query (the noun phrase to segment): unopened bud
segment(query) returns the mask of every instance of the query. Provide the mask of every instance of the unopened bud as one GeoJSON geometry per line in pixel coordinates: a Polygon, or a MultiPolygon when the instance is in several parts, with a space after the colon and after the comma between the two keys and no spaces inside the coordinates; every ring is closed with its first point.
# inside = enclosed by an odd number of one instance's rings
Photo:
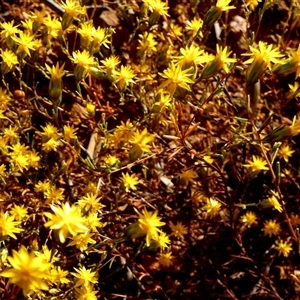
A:
{"type": "Polygon", "coordinates": [[[257,56],[248,68],[246,74],[246,82],[247,86],[256,83],[265,72],[267,68],[267,62],[266,62],[259,56],[257,56]]]}
{"type": "Polygon", "coordinates": [[[222,10],[214,6],[209,9],[209,10],[206,14],[203,21],[203,27],[212,25],[219,19],[222,14],[222,10]]]}
{"type": "Polygon", "coordinates": [[[143,154],[143,150],[141,148],[138,144],[134,144],[130,150],[129,153],[129,157],[130,161],[135,161],[140,158],[143,154]]]}

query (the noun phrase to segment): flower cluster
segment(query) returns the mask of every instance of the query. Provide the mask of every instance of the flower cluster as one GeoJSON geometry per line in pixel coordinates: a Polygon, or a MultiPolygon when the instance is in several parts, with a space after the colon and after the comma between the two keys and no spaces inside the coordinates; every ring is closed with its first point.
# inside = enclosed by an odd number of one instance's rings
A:
{"type": "MultiPolygon", "coordinates": [[[[80,0],[53,1],[52,7],[57,13],[47,8],[50,2],[15,18],[14,5],[7,4],[7,10],[0,22],[0,155],[0,289],[7,299],[70,299],[81,300],[120,296],[128,287],[129,280],[138,284],[138,294],[134,289],[121,297],[174,298],[196,298],[221,298],[214,290],[211,295],[202,295],[203,289],[209,294],[211,282],[217,282],[230,297],[248,297],[240,287],[245,273],[255,283],[251,290],[262,296],[270,285],[257,285],[257,278],[261,276],[259,266],[282,262],[297,270],[289,258],[297,255],[299,240],[300,211],[298,207],[299,173],[300,164],[297,159],[300,128],[298,102],[300,94],[300,59],[298,6],[293,0],[280,6],[271,1],[247,0],[241,2],[230,0],[198,1],[141,0],[110,3],[100,9],[80,0]],[[270,30],[267,21],[279,9],[286,18],[270,30]],[[236,267],[241,259],[256,266],[243,273],[236,267]],[[150,278],[167,278],[166,282],[155,282],[150,278]],[[211,272],[211,266],[218,266],[216,272],[211,272]],[[175,276],[181,271],[180,280],[175,276]]],[[[286,297],[286,291],[275,288],[280,276],[271,268],[265,275],[277,297],[286,297]]]]}

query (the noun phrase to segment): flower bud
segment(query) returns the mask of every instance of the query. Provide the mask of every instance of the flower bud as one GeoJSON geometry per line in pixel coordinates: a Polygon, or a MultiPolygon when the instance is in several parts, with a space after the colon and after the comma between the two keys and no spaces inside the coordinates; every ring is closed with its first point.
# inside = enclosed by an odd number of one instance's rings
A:
{"type": "Polygon", "coordinates": [[[136,238],[141,237],[145,235],[145,231],[143,231],[139,225],[139,222],[134,222],[134,223],[128,226],[125,230],[125,235],[128,237],[132,238],[136,238]]]}
{"type": "Polygon", "coordinates": [[[89,114],[93,116],[95,115],[95,105],[92,103],[87,103],[86,105],[86,109],[89,114]]]}
{"type": "Polygon", "coordinates": [[[281,75],[287,75],[297,71],[298,66],[297,62],[293,61],[294,60],[290,60],[285,63],[281,65],[277,65],[274,70],[275,73],[281,75]]]}
{"type": "Polygon", "coordinates": [[[223,66],[223,62],[220,60],[221,59],[217,57],[209,63],[207,65],[204,69],[202,73],[201,74],[201,79],[207,79],[212,77],[218,74],[218,73],[222,68],[223,66]]]}
{"type": "Polygon", "coordinates": [[[216,7],[216,6],[212,6],[206,14],[203,21],[203,27],[210,26],[214,24],[220,17],[222,14],[222,10],[216,7]]]}
{"type": "Polygon", "coordinates": [[[89,73],[93,78],[100,79],[106,78],[105,74],[104,74],[100,71],[101,70],[95,67],[90,67],[89,69],[89,73]]]}
{"type": "Polygon", "coordinates": [[[150,14],[149,21],[149,25],[150,27],[154,25],[158,22],[160,15],[158,12],[154,11],[150,14]]]}
{"type": "Polygon", "coordinates": [[[85,67],[78,65],[75,68],[74,72],[74,76],[77,83],[81,81],[84,77],[86,73],[86,71],[85,67]]]}
{"type": "Polygon", "coordinates": [[[50,98],[54,103],[59,101],[61,97],[62,93],[63,86],[62,81],[63,80],[50,80],[49,87],[49,94],[50,98]]]}
{"type": "Polygon", "coordinates": [[[71,15],[65,13],[63,16],[61,24],[62,28],[62,30],[66,30],[72,23],[74,19],[74,17],[70,16],[71,15]]]}
{"type": "Polygon", "coordinates": [[[139,145],[138,144],[134,144],[130,150],[129,153],[129,159],[132,163],[132,161],[136,161],[138,159],[143,155],[143,151],[139,145]]]}
{"type": "Polygon", "coordinates": [[[1,65],[1,72],[2,76],[9,72],[10,70],[9,66],[4,62],[2,62],[1,65]]]}
{"type": "Polygon", "coordinates": [[[248,68],[246,74],[246,82],[247,86],[248,86],[257,82],[259,79],[265,72],[267,68],[268,63],[263,60],[263,58],[258,55],[259,56],[256,56],[251,64],[248,68]]]}

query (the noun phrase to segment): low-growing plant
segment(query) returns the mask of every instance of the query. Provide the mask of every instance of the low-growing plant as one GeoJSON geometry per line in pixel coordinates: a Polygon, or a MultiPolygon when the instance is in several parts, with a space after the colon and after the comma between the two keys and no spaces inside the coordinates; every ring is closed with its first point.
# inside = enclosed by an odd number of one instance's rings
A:
{"type": "Polygon", "coordinates": [[[0,289],[4,299],[109,299],[121,297],[148,299],[186,299],[257,298],[292,299],[299,289],[298,267],[299,243],[299,163],[297,159],[300,127],[298,98],[300,94],[299,4],[295,0],[283,5],[275,1],[229,1],[176,1],[148,0],[112,2],[100,9],[95,1],[67,0],[55,3],[49,0],[13,20],[0,21],[1,50],[0,125],[0,237],[0,289]],[[284,17],[279,24],[269,23],[277,13],[284,17]]]}

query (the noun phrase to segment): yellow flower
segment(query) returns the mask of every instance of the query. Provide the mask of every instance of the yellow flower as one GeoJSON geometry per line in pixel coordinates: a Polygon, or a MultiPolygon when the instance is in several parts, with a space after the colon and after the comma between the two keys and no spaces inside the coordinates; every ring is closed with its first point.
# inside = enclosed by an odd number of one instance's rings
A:
{"type": "Polygon", "coordinates": [[[182,88],[186,90],[191,91],[190,85],[194,83],[194,80],[191,79],[190,69],[184,70],[181,69],[183,68],[179,65],[175,65],[172,61],[168,69],[164,70],[163,74],[159,73],[162,77],[168,79],[162,83],[159,87],[158,89],[164,89],[168,90],[171,96],[173,96],[177,88],[182,88]]]}
{"type": "Polygon", "coordinates": [[[44,195],[46,199],[47,204],[48,203],[58,203],[62,200],[64,200],[64,189],[62,188],[57,188],[54,186],[52,186],[44,192],[44,195]]]}
{"type": "Polygon", "coordinates": [[[250,8],[250,10],[251,10],[253,11],[258,5],[260,1],[261,3],[261,0],[246,0],[246,6],[250,8]]]}
{"type": "Polygon", "coordinates": [[[21,155],[25,155],[28,154],[29,151],[28,146],[24,146],[26,145],[19,143],[21,142],[17,142],[17,143],[10,147],[10,148],[12,151],[10,154],[10,156],[17,156],[21,154],[21,155]]]}
{"type": "Polygon", "coordinates": [[[5,90],[0,87],[0,109],[6,109],[9,102],[10,102],[11,98],[7,93],[7,90],[5,90]]]}
{"type": "MultiPolygon", "coordinates": [[[[21,221],[27,217],[27,208],[23,206],[25,205],[18,206],[20,205],[14,205],[12,209],[10,211],[11,216],[13,216],[13,218],[17,221],[21,221]]],[[[2,223],[1,221],[0,224],[2,223]]]]}
{"type": "Polygon", "coordinates": [[[28,161],[29,167],[31,167],[37,169],[39,168],[39,163],[41,159],[42,158],[38,155],[39,154],[35,152],[35,150],[28,152],[28,161]]]}
{"type": "Polygon", "coordinates": [[[209,163],[207,164],[212,164],[214,161],[214,159],[209,155],[205,155],[203,158],[204,162],[209,163]]]}
{"type": "Polygon", "coordinates": [[[300,96],[300,87],[298,82],[294,82],[294,85],[290,84],[288,84],[288,85],[290,89],[286,95],[287,100],[292,100],[290,99],[296,98],[300,96]]]}
{"type": "Polygon", "coordinates": [[[250,211],[241,216],[240,221],[245,224],[245,225],[249,227],[257,223],[257,218],[256,214],[250,211]]]}
{"type": "Polygon", "coordinates": [[[169,34],[173,39],[177,40],[176,39],[184,34],[182,32],[183,28],[182,27],[172,22],[171,21],[170,26],[169,34]]]}
{"type": "Polygon", "coordinates": [[[71,126],[69,125],[64,125],[63,128],[63,136],[65,140],[69,143],[73,140],[76,140],[77,136],[76,135],[77,128],[74,128],[72,124],[71,126]]]}
{"type": "Polygon", "coordinates": [[[81,52],[78,50],[72,53],[73,58],[70,58],[75,64],[86,69],[87,69],[94,64],[94,57],[90,55],[88,51],[84,50],[81,52]]]}
{"type": "Polygon", "coordinates": [[[119,162],[118,158],[115,156],[109,155],[104,158],[104,162],[110,167],[111,167],[115,165],[119,162]]]}
{"type": "Polygon", "coordinates": [[[136,48],[142,53],[146,52],[149,53],[157,51],[156,44],[157,46],[157,42],[155,39],[155,35],[152,33],[144,32],[144,33],[139,35],[139,46],[136,48]]]}
{"type": "Polygon", "coordinates": [[[3,29],[1,32],[1,38],[5,40],[6,39],[10,37],[12,37],[21,32],[20,31],[17,27],[19,26],[14,26],[14,20],[10,22],[2,22],[0,25],[3,29]]]}
{"type": "Polygon", "coordinates": [[[186,183],[190,183],[189,182],[193,183],[195,178],[199,178],[198,177],[197,173],[193,170],[191,169],[187,169],[189,170],[184,171],[179,175],[182,180],[186,183]]]}
{"type": "Polygon", "coordinates": [[[295,151],[291,149],[289,145],[282,145],[279,150],[278,152],[279,158],[284,159],[287,163],[289,158],[289,156],[290,158],[295,151]]]}
{"type": "Polygon", "coordinates": [[[180,53],[183,55],[174,57],[174,61],[177,61],[178,64],[181,65],[182,69],[187,69],[193,66],[194,67],[199,64],[201,63],[208,62],[205,60],[203,60],[202,54],[204,51],[197,46],[196,46],[193,44],[190,45],[192,46],[187,46],[184,48],[180,48],[180,53]]]}
{"type": "Polygon", "coordinates": [[[85,194],[92,193],[97,193],[97,184],[96,184],[93,182],[89,181],[87,185],[85,187],[83,191],[85,194]]]}
{"type": "Polygon", "coordinates": [[[56,140],[60,138],[60,133],[58,133],[58,128],[53,125],[49,123],[47,123],[45,127],[43,127],[41,126],[44,132],[41,133],[42,136],[47,138],[48,139],[52,139],[56,140]]]}
{"type": "Polygon", "coordinates": [[[134,72],[130,66],[121,66],[120,71],[115,71],[113,72],[113,76],[118,87],[121,91],[125,90],[125,89],[130,83],[134,83],[134,82],[133,78],[136,76],[134,72]]]}
{"type": "Polygon", "coordinates": [[[248,68],[246,74],[246,81],[247,85],[253,84],[264,74],[267,69],[271,70],[272,66],[271,63],[281,64],[285,63],[283,59],[277,59],[284,56],[284,55],[280,53],[277,47],[274,48],[272,44],[270,45],[264,42],[259,41],[257,48],[251,46],[249,47],[252,53],[247,54],[241,54],[247,56],[252,56],[251,58],[244,62],[244,64],[252,64],[248,68]]]}
{"type": "Polygon", "coordinates": [[[23,172],[25,168],[27,170],[29,167],[29,159],[28,154],[17,154],[11,153],[10,156],[10,162],[12,166],[14,172],[23,172]]]}
{"type": "Polygon", "coordinates": [[[60,100],[61,98],[63,86],[62,79],[61,79],[64,75],[65,74],[64,69],[64,64],[65,66],[64,62],[61,67],[59,66],[58,61],[55,67],[53,64],[52,69],[49,65],[45,64],[46,68],[50,74],[49,93],[51,99],[55,102],[60,100]]]}
{"type": "Polygon", "coordinates": [[[151,147],[147,144],[151,142],[155,139],[155,134],[149,134],[146,128],[141,132],[141,133],[137,130],[129,141],[132,143],[132,148],[130,149],[129,156],[131,160],[135,160],[142,156],[143,152],[151,152],[150,148],[151,147]]]}
{"type": "Polygon", "coordinates": [[[221,203],[219,201],[212,199],[214,198],[209,198],[206,200],[206,204],[203,208],[207,213],[210,217],[212,217],[216,216],[219,212],[221,208],[221,203]]]}
{"type": "Polygon", "coordinates": [[[291,125],[291,126],[288,127],[290,132],[291,137],[292,136],[297,135],[300,131],[300,122],[296,122],[296,116],[294,116],[293,121],[291,125]]]}
{"type": "Polygon", "coordinates": [[[117,126],[115,130],[111,139],[113,139],[111,140],[117,144],[117,145],[123,142],[127,142],[133,137],[134,133],[134,125],[129,121],[131,120],[127,120],[125,124],[122,120],[121,123],[121,125],[117,126]]]}
{"type": "Polygon", "coordinates": [[[98,215],[98,213],[89,213],[87,217],[86,216],[86,221],[85,223],[88,228],[91,232],[97,232],[97,228],[99,228],[103,227],[103,222],[102,224],[101,219],[98,215]]]}
{"type": "Polygon", "coordinates": [[[47,190],[51,188],[51,184],[50,184],[49,180],[45,180],[44,182],[39,181],[36,185],[35,183],[35,191],[38,192],[43,192],[43,193],[47,191],[47,190]]]}
{"type": "Polygon", "coordinates": [[[165,233],[161,231],[160,234],[159,234],[157,239],[153,240],[153,241],[150,246],[150,250],[153,242],[154,246],[155,244],[155,248],[161,248],[159,249],[163,250],[169,247],[170,242],[171,243],[169,238],[165,233]]]}
{"type": "Polygon", "coordinates": [[[75,288],[76,296],[76,300],[97,300],[98,298],[97,296],[98,292],[97,290],[93,290],[93,285],[91,284],[88,285],[83,287],[79,287],[75,288]]]}
{"type": "Polygon", "coordinates": [[[30,20],[34,20],[33,21],[32,29],[34,33],[35,32],[39,29],[42,24],[43,26],[46,17],[46,13],[45,10],[40,10],[42,11],[36,10],[30,14],[30,20]]]}
{"type": "Polygon", "coordinates": [[[86,12],[86,8],[81,6],[80,7],[79,1],[75,0],[66,0],[65,3],[62,3],[61,6],[65,11],[65,15],[66,14],[73,17],[87,13],[86,12]]]}
{"type": "Polygon", "coordinates": [[[268,201],[270,205],[280,212],[284,211],[283,210],[282,207],[277,198],[273,195],[272,196],[268,198],[268,201]]]}
{"type": "Polygon", "coordinates": [[[108,45],[110,42],[109,37],[110,39],[111,33],[106,29],[105,29],[98,27],[97,29],[93,28],[92,31],[92,52],[95,53],[99,51],[101,46],[103,46],[107,48],[109,48],[108,45]]]}
{"type": "Polygon", "coordinates": [[[202,29],[203,25],[203,20],[199,18],[195,17],[194,16],[193,20],[189,21],[189,19],[186,24],[187,24],[186,30],[187,30],[192,33],[192,36],[196,36],[197,33],[200,37],[203,37],[203,33],[201,29],[202,29]]]}
{"type": "Polygon", "coordinates": [[[139,145],[144,152],[150,152],[149,146],[147,144],[153,141],[154,140],[156,135],[154,134],[149,134],[146,128],[140,133],[138,129],[133,135],[134,136],[130,139],[130,143],[139,145]]]}
{"type": "Polygon", "coordinates": [[[76,281],[75,288],[80,286],[87,287],[91,284],[93,284],[97,283],[98,279],[97,273],[88,269],[85,268],[85,267],[81,267],[78,269],[74,268],[76,272],[71,272],[71,273],[76,279],[76,281]]]}
{"type": "Polygon", "coordinates": [[[82,252],[86,250],[88,250],[87,249],[90,243],[92,245],[96,243],[97,242],[93,239],[92,238],[93,234],[92,234],[88,232],[86,233],[77,235],[77,236],[71,238],[70,237],[71,241],[68,245],[69,246],[74,246],[82,252]]]}
{"type": "Polygon", "coordinates": [[[12,38],[18,45],[17,53],[21,53],[23,59],[26,55],[31,56],[30,51],[31,50],[35,50],[35,49],[38,44],[38,42],[34,40],[34,36],[29,33],[20,32],[19,35],[19,37],[15,37],[13,36],[12,38]]]}
{"type": "Polygon", "coordinates": [[[291,50],[290,57],[281,65],[277,65],[275,68],[275,72],[279,74],[282,74],[287,75],[294,72],[296,73],[296,80],[300,75],[300,44],[297,49],[298,50],[293,49],[291,50]]]}
{"type": "Polygon", "coordinates": [[[77,82],[79,82],[90,70],[90,69],[95,63],[94,57],[86,50],[81,51],[77,50],[78,51],[74,51],[72,54],[73,57],[70,58],[71,61],[76,64],[75,70],[74,71],[74,75],[77,82]]]}
{"type": "Polygon", "coordinates": [[[7,172],[6,167],[4,164],[1,164],[0,167],[0,177],[4,178],[7,177],[6,170],[7,172]]]}
{"type": "Polygon", "coordinates": [[[172,235],[180,239],[184,239],[184,234],[185,236],[188,232],[188,230],[186,226],[181,223],[183,222],[178,222],[175,224],[174,225],[171,221],[169,225],[172,231],[172,235]]]}
{"type": "Polygon", "coordinates": [[[62,284],[67,284],[71,281],[67,278],[67,275],[70,273],[67,271],[62,270],[60,266],[56,266],[50,270],[51,282],[57,284],[57,285],[62,284]]]}
{"type": "Polygon", "coordinates": [[[130,189],[135,190],[137,189],[136,185],[139,184],[139,179],[134,175],[129,175],[127,172],[126,174],[122,173],[122,182],[124,186],[126,191],[128,192],[130,189]]]}
{"type": "Polygon", "coordinates": [[[51,264],[46,262],[42,257],[36,257],[33,252],[28,252],[26,248],[22,245],[19,251],[12,250],[12,256],[8,256],[8,260],[12,267],[1,272],[0,275],[4,277],[8,277],[10,282],[16,285],[22,289],[25,298],[29,291],[49,290],[45,281],[49,276],[49,271],[51,264]]]}
{"type": "Polygon", "coordinates": [[[24,32],[26,32],[31,34],[35,33],[33,31],[33,26],[34,20],[30,19],[28,19],[24,21],[21,21],[22,27],[24,28],[24,32]]]}
{"type": "Polygon", "coordinates": [[[81,24],[81,29],[80,27],[77,31],[80,35],[80,42],[81,46],[85,49],[88,49],[89,45],[93,38],[92,34],[93,34],[94,27],[92,23],[90,22],[86,22],[81,24]]]}
{"type": "Polygon", "coordinates": [[[15,239],[17,239],[15,233],[19,233],[23,231],[24,231],[24,229],[16,227],[19,226],[21,222],[19,221],[15,221],[15,217],[13,215],[9,215],[7,210],[4,214],[1,210],[0,215],[0,236],[1,240],[7,236],[9,236],[15,239]]]}
{"type": "Polygon", "coordinates": [[[109,74],[107,75],[111,75],[113,70],[115,70],[115,68],[119,63],[120,65],[120,61],[118,57],[114,55],[112,55],[107,58],[101,61],[101,62],[104,66],[109,74]]]}
{"type": "Polygon", "coordinates": [[[48,249],[47,245],[43,245],[42,248],[42,252],[36,251],[34,251],[35,255],[41,258],[43,258],[43,260],[51,264],[56,262],[60,260],[59,259],[56,255],[58,254],[58,250],[53,248],[48,249]]]}
{"type": "Polygon", "coordinates": [[[229,3],[232,1],[230,0],[218,0],[215,6],[211,7],[204,17],[204,26],[210,26],[214,24],[221,16],[223,11],[225,11],[236,8],[234,6],[230,6],[229,3]]]}
{"type": "Polygon", "coordinates": [[[265,160],[259,157],[257,157],[253,155],[252,157],[252,161],[248,160],[248,164],[243,165],[244,167],[251,168],[252,172],[255,172],[263,170],[268,170],[267,163],[265,160]]]}
{"type": "Polygon", "coordinates": [[[56,38],[62,34],[62,27],[61,23],[57,18],[53,17],[50,16],[52,15],[47,15],[47,16],[44,20],[44,24],[46,28],[47,32],[47,37],[50,41],[52,38],[56,38]]]}
{"type": "Polygon", "coordinates": [[[228,10],[233,9],[236,7],[228,4],[232,1],[230,0],[218,0],[216,4],[216,6],[219,10],[224,11],[228,10]]]}
{"type": "Polygon", "coordinates": [[[2,58],[1,71],[3,75],[5,74],[14,68],[14,66],[18,64],[19,63],[17,57],[11,50],[7,49],[3,50],[2,48],[1,51],[0,57],[2,58]]]}
{"type": "Polygon", "coordinates": [[[278,235],[280,230],[280,224],[279,224],[274,220],[269,220],[264,223],[264,229],[263,227],[264,235],[269,235],[271,237],[273,235],[278,235]]]}
{"type": "Polygon", "coordinates": [[[278,240],[276,243],[275,249],[279,252],[279,254],[284,256],[287,257],[288,257],[289,253],[292,249],[292,244],[286,241],[278,240]]]}
{"type": "MultiPolygon", "coordinates": [[[[8,152],[8,147],[9,149],[7,138],[6,140],[3,136],[1,137],[0,138],[0,151],[4,154],[8,154],[9,150],[8,152]]],[[[1,118],[2,111],[0,108],[0,120],[1,118]]]]}
{"type": "Polygon", "coordinates": [[[50,152],[51,150],[56,151],[58,146],[60,145],[60,141],[56,140],[53,138],[50,139],[46,142],[42,144],[42,149],[46,152],[50,152]]]}
{"type": "Polygon", "coordinates": [[[87,102],[86,105],[86,110],[89,114],[93,116],[95,113],[96,107],[93,103],[89,102],[87,102]]]}
{"type": "Polygon", "coordinates": [[[197,204],[202,203],[200,204],[207,202],[207,198],[204,193],[200,190],[192,189],[192,192],[191,199],[193,203],[197,204]]]}
{"type": "Polygon", "coordinates": [[[98,197],[97,194],[94,194],[90,193],[85,196],[80,198],[78,201],[78,206],[85,212],[94,213],[99,211],[104,207],[105,207],[101,202],[100,204],[101,197],[98,197]]]}
{"type": "Polygon", "coordinates": [[[64,68],[65,64],[64,62],[60,68],[58,61],[55,67],[54,64],[51,68],[49,65],[45,64],[46,68],[50,75],[51,76],[51,80],[56,81],[60,81],[62,77],[63,77],[65,73],[64,68]]]}
{"type": "Polygon", "coordinates": [[[64,14],[62,20],[62,29],[64,30],[68,28],[71,24],[73,20],[73,18],[78,16],[83,15],[86,13],[86,7],[79,4],[79,1],[75,0],[66,0],[66,2],[61,4],[61,5],[64,10],[64,14]]]}
{"type": "Polygon", "coordinates": [[[158,263],[164,267],[168,267],[172,265],[173,264],[172,260],[174,257],[172,256],[172,252],[167,252],[165,253],[161,253],[158,259],[158,263]]]}
{"type": "Polygon", "coordinates": [[[216,51],[217,53],[214,59],[208,63],[206,67],[204,69],[201,75],[201,79],[207,79],[214,76],[222,69],[226,72],[224,73],[228,73],[231,71],[230,70],[227,64],[229,63],[233,63],[237,62],[235,58],[228,58],[232,51],[228,52],[227,51],[227,45],[223,50],[217,43],[216,47],[216,51]]]}
{"type": "Polygon", "coordinates": [[[157,227],[159,227],[165,225],[165,223],[160,221],[162,219],[161,218],[157,216],[157,211],[153,212],[149,212],[145,209],[140,213],[136,210],[135,210],[139,217],[138,222],[139,227],[139,231],[136,233],[138,237],[139,236],[146,235],[146,244],[147,248],[149,246],[152,239],[154,240],[158,240],[158,235],[160,231],[157,227]]]}
{"type": "Polygon", "coordinates": [[[166,108],[171,106],[172,104],[172,99],[169,93],[165,93],[162,91],[161,90],[158,94],[159,100],[153,104],[152,111],[154,113],[161,112],[166,108]]]}
{"type": "Polygon", "coordinates": [[[4,129],[4,135],[3,135],[7,141],[12,142],[18,139],[19,138],[18,131],[17,133],[18,129],[16,126],[14,126],[10,125],[9,127],[4,129]]]}
{"type": "Polygon", "coordinates": [[[252,63],[256,60],[258,60],[262,63],[264,64],[264,69],[268,68],[269,69],[271,70],[272,64],[271,66],[271,62],[274,63],[282,64],[283,59],[278,59],[279,57],[283,57],[284,55],[280,53],[278,48],[276,46],[274,49],[272,44],[268,45],[267,43],[260,41],[259,40],[258,47],[258,48],[252,47],[254,46],[249,46],[250,49],[252,53],[248,54],[243,54],[241,55],[250,56],[254,56],[243,63],[248,64],[252,63]]]}
{"type": "Polygon", "coordinates": [[[155,12],[162,16],[168,16],[167,10],[168,12],[168,7],[165,3],[160,0],[142,0],[149,5],[149,7],[150,11],[155,12]]]}
{"type": "Polygon", "coordinates": [[[48,212],[44,212],[44,215],[50,220],[44,224],[46,227],[50,227],[50,229],[58,230],[58,236],[61,243],[64,243],[67,237],[70,235],[74,236],[80,233],[86,232],[88,230],[85,225],[85,218],[82,217],[79,207],[74,205],[72,206],[67,202],[60,207],[55,206],[50,204],[50,206],[54,214],[48,212]]]}

